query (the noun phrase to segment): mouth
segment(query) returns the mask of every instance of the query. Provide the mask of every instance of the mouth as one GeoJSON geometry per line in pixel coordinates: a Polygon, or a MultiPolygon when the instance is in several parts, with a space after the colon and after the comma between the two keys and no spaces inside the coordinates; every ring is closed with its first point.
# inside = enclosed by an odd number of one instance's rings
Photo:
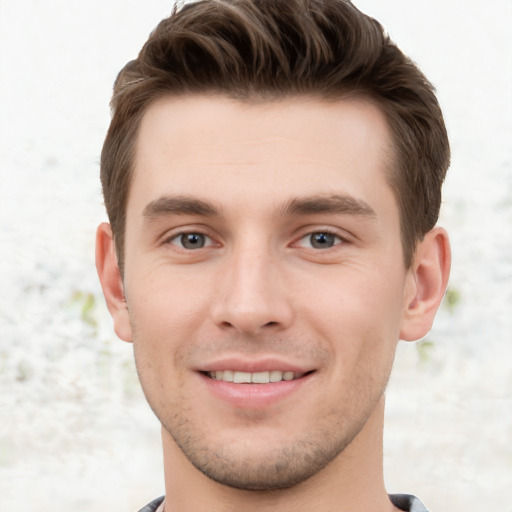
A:
{"type": "Polygon", "coordinates": [[[313,374],[317,373],[315,369],[309,370],[293,367],[289,364],[276,361],[256,362],[231,362],[223,361],[214,363],[216,367],[204,368],[198,372],[210,394],[237,409],[244,410],[263,410],[283,400],[290,399],[306,386],[311,385],[313,374]]]}
{"type": "Polygon", "coordinates": [[[221,371],[217,371],[203,372],[206,376],[214,380],[238,384],[265,384],[276,383],[284,381],[291,381],[299,379],[313,372],[309,372],[301,373],[289,371],[273,370],[256,372],[252,373],[248,372],[233,370],[225,370],[221,371]]]}

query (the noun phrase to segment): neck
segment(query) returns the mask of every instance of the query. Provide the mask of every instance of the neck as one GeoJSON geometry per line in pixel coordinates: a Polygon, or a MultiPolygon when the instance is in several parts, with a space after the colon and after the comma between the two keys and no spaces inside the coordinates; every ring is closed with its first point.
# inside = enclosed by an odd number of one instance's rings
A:
{"type": "Polygon", "coordinates": [[[388,512],[395,510],[390,501],[384,487],[382,466],[383,450],[382,444],[384,405],[383,397],[363,428],[352,442],[338,457],[309,479],[288,489],[265,491],[249,491],[232,488],[218,483],[205,476],[190,463],[168,433],[162,428],[166,495],[165,512],[233,512],[241,510],[257,510],[261,512],[330,512],[339,511],[361,512],[369,510],[388,512]]]}

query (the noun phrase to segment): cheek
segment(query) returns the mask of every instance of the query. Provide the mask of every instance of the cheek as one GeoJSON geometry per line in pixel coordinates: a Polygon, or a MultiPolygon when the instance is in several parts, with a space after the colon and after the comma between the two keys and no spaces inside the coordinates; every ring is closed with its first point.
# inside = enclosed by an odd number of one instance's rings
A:
{"type": "Polygon", "coordinates": [[[383,282],[380,273],[360,272],[343,275],[342,279],[329,278],[320,292],[313,293],[313,288],[303,295],[309,299],[303,305],[303,313],[298,315],[307,326],[313,327],[319,337],[328,343],[332,358],[333,369],[341,383],[340,389],[351,387],[355,389],[373,387],[372,381],[379,385],[386,381],[393,361],[396,344],[399,338],[401,319],[402,289],[396,283],[397,279],[383,282]]]}
{"type": "Polygon", "coordinates": [[[175,301],[168,298],[162,299],[158,293],[158,288],[153,287],[150,297],[143,293],[135,294],[137,300],[129,302],[131,323],[133,335],[133,346],[136,368],[142,388],[149,403],[155,411],[160,411],[167,401],[177,402],[183,383],[183,373],[180,365],[186,346],[183,340],[189,339],[184,333],[183,323],[185,317],[179,314],[178,306],[184,302],[175,301]]]}
{"type": "Polygon", "coordinates": [[[198,314],[204,307],[204,300],[208,287],[203,280],[192,272],[183,271],[179,268],[171,268],[165,264],[160,264],[147,272],[139,271],[131,282],[128,278],[126,288],[128,302],[131,307],[131,315],[133,322],[141,328],[157,329],[173,326],[172,332],[191,322],[198,320],[198,314]]]}
{"type": "Polygon", "coordinates": [[[151,366],[159,380],[171,378],[169,368],[174,367],[172,374],[176,377],[176,369],[181,367],[180,363],[186,355],[190,347],[204,330],[208,316],[208,306],[207,289],[199,285],[196,279],[191,279],[178,271],[171,272],[163,266],[151,272],[138,274],[137,279],[127,280],[126,292],[133,335],[134,351],[142,370],[147,366],[151,366]]]}
{"type": "Polygon", "coordinates": [[[392,332],[397,332],[403,301],[403,291],[402,276],[393,276],[385,270],[351,269],[337,269],[329,275],[322,276],[322,279],[311,280],[304,276],[303,285],[295,295],[299,297],[304,309],[308,314],[316,317],[319,324],[339,332],[350,331],[349,325],[353,332],[359,332],[363,334],[379,327],[385,331],[389,327],[392,332]]]}

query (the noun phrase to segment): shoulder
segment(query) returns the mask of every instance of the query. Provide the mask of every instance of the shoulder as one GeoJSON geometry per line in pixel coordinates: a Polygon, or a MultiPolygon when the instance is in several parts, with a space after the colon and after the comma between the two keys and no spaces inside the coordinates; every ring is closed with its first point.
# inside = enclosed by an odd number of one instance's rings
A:
{"type": "Polygon", "coordinates": [[[395,494],[389,495],[392,503],[397,507],[406,512],[429,512],[426,506],[416,496],[405,494],[395,494]]]}
{"type": "Polygon", "coordinates": [[[150,503],[146,505],[146,506],[139,510],[139,512],[156,512],[157,509],[159,505],[163,502],[165,496],[161,496],[150,503]]]}

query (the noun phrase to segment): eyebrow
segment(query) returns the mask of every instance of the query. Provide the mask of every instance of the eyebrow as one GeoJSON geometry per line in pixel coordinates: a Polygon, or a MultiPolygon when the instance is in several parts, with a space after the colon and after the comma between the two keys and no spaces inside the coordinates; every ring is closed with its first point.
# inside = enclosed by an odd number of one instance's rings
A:
{"type": "Polygon", "coordinates": [[[143,211],[143,217],[149,220],[169,215],[194,215],[207,216],[211,217],[220,215],[220,212],[212,205],[204,201],[186,196],[163,196],[147,204],[143,211]]]}
{"type": "MultiPolygon", "coordinates": [[[[318,195],[292,199],[276,210],[278,215],[287,216],[318,214],[324,213],[376,217],[376,211],[364,201],[348,195],[333,194],[335,195],[318,195]]],[[[171,215],[196,215],[210,217],[220,217],[220,211],[210,203],[188,196],[163,196],[150,202],[143,210],[143,217],[148,220],[171,215]]]]}
{"type": "Polygon", "coordinates": [[[295,198],[287,202],[282,209],[278,213],[290,216],[297,215],[319,214],[324,213],[353,215],[360,216],[373,217],[377,216],[375,210],[366,202],[348,195],[343,195],[336,194],[332,195],[325,195],[311,196],[303,198],[295,198]]]}

